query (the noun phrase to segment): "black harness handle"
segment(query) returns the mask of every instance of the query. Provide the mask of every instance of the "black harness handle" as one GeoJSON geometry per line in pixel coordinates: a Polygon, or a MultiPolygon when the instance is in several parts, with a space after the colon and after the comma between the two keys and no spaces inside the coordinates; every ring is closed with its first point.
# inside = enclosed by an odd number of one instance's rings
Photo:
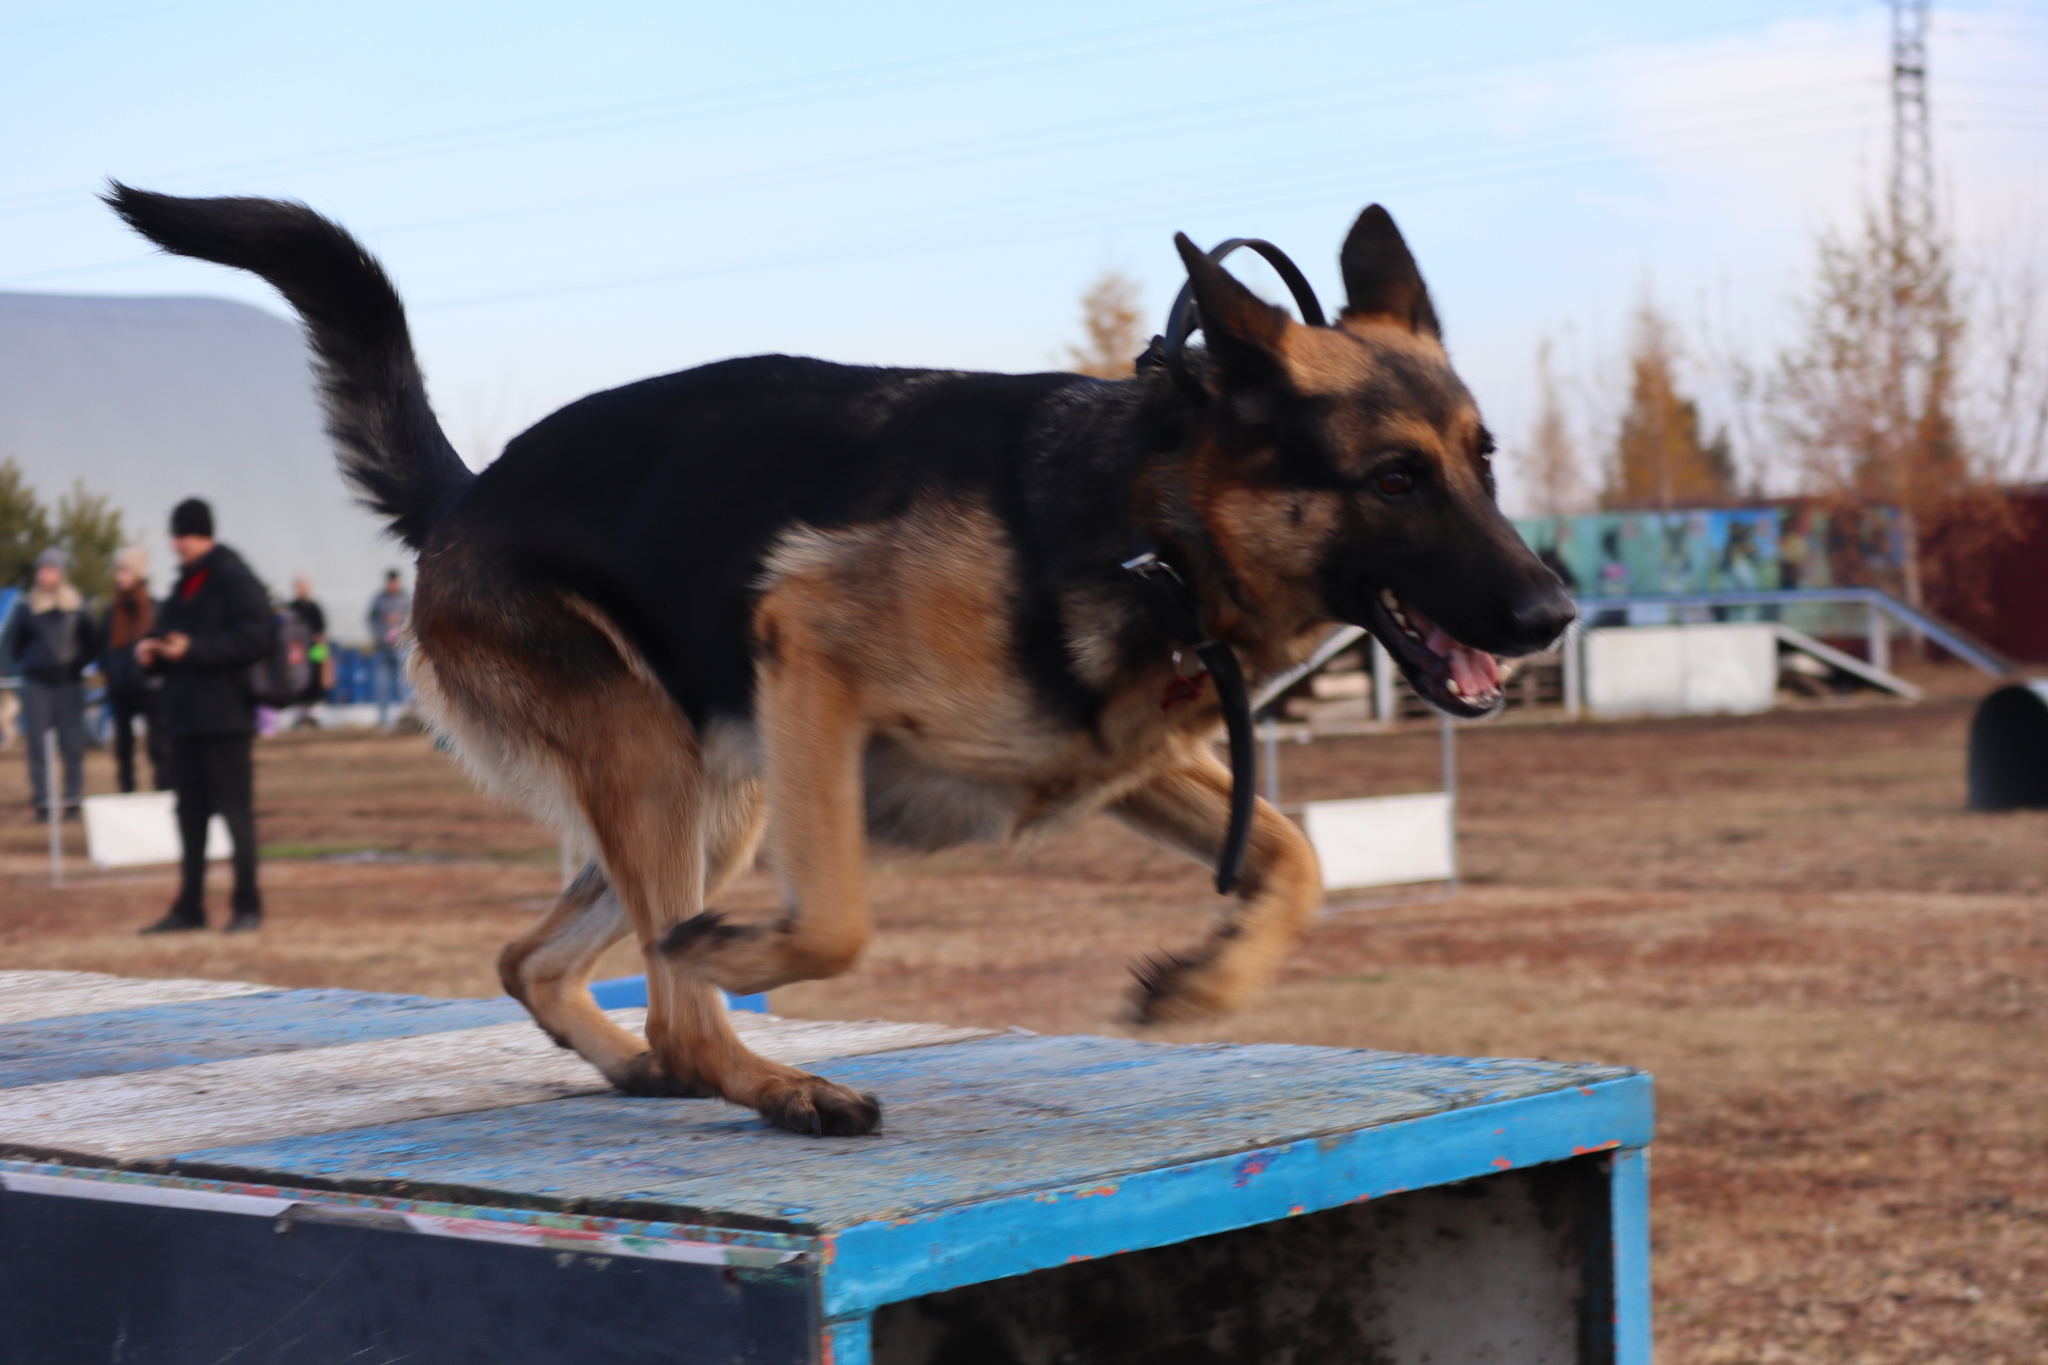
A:
{"type": "Polygon", "coordinates": [[[1229,894],[1238,884],[1248,840],[1256,790],[1255,755],[1248,693],[1241,668],[1231,647],[1207,635],[1202,625],[1199,601],[1184,579],[1154,551],[1148,548],[1121,565],[1147,585],[1167,632],[1183,646],[1192,648],[1215,681],[1227,728],[1232,774],[1230,815],[1214,883],[1219,894],[1229,894]]]}
{"type": "MultiPolygon", "coordinates": [[[[1160,356],[1173,380],[1186,396],[1200,406],[1209,398],[1205,386],[1187,369],[1184,354],[1188,336],[1201,325],[1191,280],[1182,286],[1169,312],[1166,332],[1160,344],[1160,356]]],[[[1210,260],[1220,262],[1237,248],[1250,248],[1269,262],[1290,290],[1305,325],[1327,326],[1320,303],[1304,275],[1285,253],[1264,239],[1231,238],[1206,252],[1210,260]]]]}
{"type": "MultiPolygon", "coordinates": [[[[1216,683],[1218,698],[1226,722],[1232,779],[1229,819],[1214,881],[1219,894],[1229,894],[1239,883],[1249,838],[1256,791],[1256,760],[1250,703],[1242,669],[1231,647],[1210,637],[1203,626],[1200,604],[1190,584],[1151,548],[1147,546],[1121,566],[1147,584],[1169,635],[1195,652],[1216,683]]],[[[1165,336],[1155,339],[1152,347],[1182,393],[1196,406],[1207,404],[1207,388],[1187,369],[1184,354],[1188,336],[1201,325],[1191,281],[1182,286],[1169,313],[1165,336]]],[[[1240,247],[1249,247],[1270,263],[1291,291],[1305,325],[1327,326],[1321,306],[1302,272],[1279,248],[1262,239],[1231,238],[1205,253],[1217,263],[1240,247]]]]}

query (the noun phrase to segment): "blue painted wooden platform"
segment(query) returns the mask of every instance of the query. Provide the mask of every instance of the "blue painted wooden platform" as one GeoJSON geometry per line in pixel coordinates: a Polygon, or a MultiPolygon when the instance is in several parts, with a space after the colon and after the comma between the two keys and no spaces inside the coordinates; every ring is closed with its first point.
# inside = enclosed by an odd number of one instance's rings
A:
{"type": "Polygon", "coordinates": [[[887,1361],[942,1358],[975,1331],[1002,1332],[1019,1361],[1121,1274],[1126,1305],[1152,1293],[1163,1315],[1224,1309],[1167,1300],[1198,1258],[1252,1299],[1204,1331],[1247,1352],[1295,1319],[1257,1305],[1325,1276],[1321,1303],[1358,1281],[1356,1318],[1386,1360],[1408,1359],[1402,1341],[1472,1341],[1488,1312],[1557,1341],[1485,1359],[1649,1361],[1645,1148],[1653,1130],[1651,1078],[1623,1068],[1526,1060],[1435,1057],[1293,1046],[1170,1046],[1136,1041],[747,1019],[750,1043],[882,1098],[886,1125],[875,1138],[821,1141],[783,1133],[720,1101],[620,1098],[541,1041],[512,1003],[267,989],[31,1018],[10,1017],[8,992],[118,1006],[119,982],[95,995],[47,973],[0,976],[0,1337],[22,1363],[111,1357],[37,1353],[36,1331],[77,1344],[92,1333],[62,1306],[66,1277],[93,1260],[156,1267],[91,1311],[147,1317],[181,1340],[129,1343],[124,1361],[312,1361],[447,1360],[887,1361]],[[329,1327],[282,1353],[261,1324],[173,1312],[183,1274],[204,1281],[208,1264],[151,1243],[172,1233],[266,1286],[258,1304],[329,1293],[329,1327]],[[442,1264],[493,1314],[417,1323],[396,1307],[442,1264]],[[1493,1210],[1459,1237],[1501,1239],[1479,1272],[1428,1248],[1420,1227],[1465,1228],[1466,1210],[1493,1210]],[[544,1320],[592,1318],[569,1355],[541,1352],[539,1328],[507,1328],[547,1304],[544,1320]],[[1436,1296],[1444,1325],[1412,1327],[1400,1294],[1436,1296]],[[648,1317],[649,1341],[627,1340],[636,1314],[648,1317]]]}

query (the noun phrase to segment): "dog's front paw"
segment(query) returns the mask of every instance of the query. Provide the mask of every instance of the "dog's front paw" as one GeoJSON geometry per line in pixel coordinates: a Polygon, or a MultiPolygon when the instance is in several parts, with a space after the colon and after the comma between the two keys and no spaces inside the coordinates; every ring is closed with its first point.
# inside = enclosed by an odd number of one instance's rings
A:
{"type": "Polygon", "coordinates": [[[680,1079],[667,1069],[650,1050],[631,1057],[622,1069],[608,1078],[620,1093],[635,1097],[707,1098],[717,1097],[718,1091],[699,1082],[680,1079]]]}
{"type": "Polygon", "coordinates": [[[773,1083],[757,1100],[757,1110],[770,1124],[801,1135],[846,1137],[867,1135],[879,1129],[882,1109],[877,1099],[817,1076],[799,1073],[795,1080],[773,1083]]]}
{"type": "Polygon", "coordinates": [[[1236,1002],[1222,990],[1212,960],[1161,952],[1138,960],[1131,968],[1135,983],[1129,994],[1129,1022],[1146,1026],[1207,1021],[1232,1011],[1236,1002]]]}

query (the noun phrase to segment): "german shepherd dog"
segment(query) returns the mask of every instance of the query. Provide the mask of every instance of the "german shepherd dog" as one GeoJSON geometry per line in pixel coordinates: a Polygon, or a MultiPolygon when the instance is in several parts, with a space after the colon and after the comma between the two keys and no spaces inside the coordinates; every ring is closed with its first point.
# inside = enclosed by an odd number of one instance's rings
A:
{"type": "MultiPolygon", "coordinates": [[[[382,268],[348,232],[302,205],[254,198],[181,199],[113,185],[106,200],[130,225],[167,251],[253,271],[276,287],[304,319],[344,476],[419,559],[409,674],[428,719],[484,781],[597,853],[548,914],[501,955],[502,981],[543,1029],[629,1095],[720,1096],[798,1134],[860,1135],[879,1125],[877,1100],[747,1050],[716,989],[746,994],[847,971],[873,932],[863,869],[868,840],[919,849],[1017,837],[1101,811],[1198,859],[1215,860],[1225,835],[1232,777],[1210,748],[1221,710],[1124,561],[1149,546],[1186,582],[1207,632],[1257,677],[1288,667],[1339,621],[1369,628],[1426,698],[1453,716],[1483,716],[1501,705],[1497,659],[1546,647],[1573,618],[1572,602],[1496,508],[1488,432],[1447,358],[1423,279],[1388,213],[1368,207],[1341,248],[1347,303],[1334,327],[1301,326],[1178,236],[1206,341],[1187,358],[1202,388],[1189,395],[1157,364],[1126,380],[856,367],[777,355],[728,360],[585,397],[521,433],[481,475],[460,462],[431,411],[400,300],[382,268]],[[630,929],[649,968],[645,1043],[605,1017],[586,987],[598,957],[630,929]],[[708,907],[765,844],[788,907],[773,923],[737,923],[708,907]]],[[[1273,975],[1322,898],[1316,856],[1296,826],[1261,802],[1233,904],[1197,949],[1139,963],[1133,1010],[1140,1021],[1190,1020],[1234,1009],[1273,975]]]]}

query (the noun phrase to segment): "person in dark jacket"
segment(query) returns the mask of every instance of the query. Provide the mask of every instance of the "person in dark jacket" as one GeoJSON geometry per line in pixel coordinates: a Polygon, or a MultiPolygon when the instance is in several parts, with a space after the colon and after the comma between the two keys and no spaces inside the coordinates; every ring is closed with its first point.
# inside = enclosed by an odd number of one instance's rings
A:
{"type": "Polygon", "coordinates": [[[141,932],[160,933],[204,928],[205,847],[210,816],[220,813],[232,835],[234,882],[229,932],[251,931],[261,926],[253,804],[252,740],[256,730],[256,703],[248,672],[271,651],[275,626],[266,591],[237,554],[214,540],[211,508],[196,497],[177,505],[170,524],[173,544],[182,567],[180,577],[159,610],[155,631],[135,648],[139,663],[163,677],[160,707],[169,746],[183,856],[181,891],[165,916],[141,932]]]}
{"type": "Polygon", "coordinates": [[[135,646],[152,632],[156,608],[148,593],[146,548],[135,545],[118,553],[114,563],[115,594],[104,617],[101,665],[112,724],[119,791],[135,792],[135,721],[141,719],[154,788],[160,791],[170,787],[167,748],[157,702],[162,680],[143,669],[135,659],[135,646]]]}
{"type": "Polygon", "coordinates": [[[63,762],[63,814],[75,819],[82,797],[85,740],[83,671],[100,653],[96,626],[79,593],[67,580],[68,555],[52,546],[37,557],[32,585],[12,618],[8,651],[17,662],[22,676],[23,733],[26,740],[32,802],[39,821],[50,817],[50,781],[45,734],[54,731],[63,762]]]}

